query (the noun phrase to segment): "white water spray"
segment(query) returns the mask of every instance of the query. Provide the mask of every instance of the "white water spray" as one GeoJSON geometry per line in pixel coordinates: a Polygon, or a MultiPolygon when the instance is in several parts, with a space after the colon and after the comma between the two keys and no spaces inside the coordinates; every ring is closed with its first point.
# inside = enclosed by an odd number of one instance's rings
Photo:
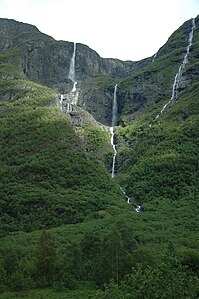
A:
{"type": "Polygon", "coordinates": [[[61,94],[60,101],[60,109],[63,110],[63,94],[61,94]]]}
{"type": "Polygon", "coordinates": [[[141,206],[134,202],[131,198],[126,195],[126,193],[123,188],[120,187],[120,189],[124,195],[127,199],[127,203],[133,205],[135,207],[135,211],[138,212],[142,211],[141,210],[141,206]]]}
{"type": "Polygon", "coordinates": [[[67,103],[66,108],[66,112],[68,113],[72,112],[72,105],[69,103],[67,103]]]}
{"type": "Polygon", "coordinates": [[[71,91],[65,95],[64,100],[64,105],[63,105],[65,109],[64,109],[66,113],[69,113],[73,111],[73,106],[77,105],[78,101],[78,92],[76,86],[77,84],[75,70],[76,50],[76,43],[74,43],[74,47],[72,56],[70,61],[70,65],[68,77],[73,83],[73,86],[71,91]]]}
{"type": "Polygon", "coordinates": [[[113,148],[114,154],[113,153],[112,168],[112,173],[111,175],[113,179],[115,175],[115,167],[116,157],[117,153],[116,146],[114,143],[114,126],[118,125],[117,124],[117,94],[117,90],[118,84],[116,84],[114,88],[114,93],[112,109],[112,117],[110,130],[111,136],[111,144],[113,148]]]}
{"type": "Polygon", "coordinates": [[[191,45],[192,47],[192,43],[194,31],[196,29],[195,20],[196,19],[192,19],[192,26],[191,30],[189,34],[188,43],[186,50],[186,53],[183,59],[183,61],[178,70],[178,71],[175,76],[173,85],[172,90],[172,95],[170,99],[163,107],[160,112],[155,118],[156,121],[159,117],[164,111],[168,105],[172,104],[172,102],[178,98],[178,92],[181,80],[181,78],[185,69],[185,67],[188,61],[188,57],[190,50],[191,45]]]}
{"type": "Polygon", "coordinates": [[[73,83],[72,93],[73,92],[77,91],[76,90],[76,85],[77,83],[75,79],[75,66],[76,50],[76,43],[74,43],[73,55],[72,56],[70,63],[69,73],[68,77],[73,83]]]}
{"type": "Polygon", "coordinates": [[[114,143],[114,128],[112,127],[110,127],[111,139],[111,144],[113,148],[114,153],[113,155],[112,166],[112,170],[111,175],[113,179],[115,175],[115,167],[116,157],[117,153],[116,146],[114,143]]]}
{"type": "MultiPolygon", "coordinates": [[[[118,107],[117,100],[117,94],[118,84],[116,84],[114,88],[114,92],[112,108],[112,117],[110,130],[111,136],[111,146],[112,144],[114,154],[113,155],[112,166],[112,170],[111,175],[113,179],[115,176],[115,166],[116,158],[117,154],[116,145],[114,142],[114,126],[118,125],[117,124],[118,107]]],[[[123,188],[120,188],[122,192],[125,196],[127,199],[127,203],[132,205],[136,208],[133,209],[137,212],[140,212],[141,210],[141,206],[135,203],[131,198],[127,196],[123,188]]]]}

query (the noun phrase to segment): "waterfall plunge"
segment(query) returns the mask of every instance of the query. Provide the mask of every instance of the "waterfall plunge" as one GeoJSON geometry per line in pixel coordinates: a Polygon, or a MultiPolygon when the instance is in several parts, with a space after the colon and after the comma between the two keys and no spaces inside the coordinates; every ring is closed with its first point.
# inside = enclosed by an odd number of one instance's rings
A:
{"type": "MultiPolygon", "coordinates": [[[[111,136],[111,146],[112,144],[114,154],[113,155],[112,166],[112,170],[111,175],[113,179],[115,176],[115,163],[117,154],[116,145],[114,142],[114,126],[118,125],[117,124],[118,112],[117,95],[117,91],[118,85],[117,83],[114,88],[114,92],[112,108],[112,117],[110,130],[111,136]]],[[[126,195],[126,193],[123,188],[120,188],[122,192],[125,196],[127,199],[127,203],[132,205],[136,208],[133,209],[137,212],[140,212],[141,210],[141,206],[136,203],[135,202],[135,201],[126,195]]]]}
{"type": "Polygon", "coordinates": [[[75,66],[76,50],[76,43],[74,43],[73,55],[72,56],[70,63],[69,73],[68,77],[73,83],[72,93],[73,92],[77,91],[76,90],[76,85],[77,83],[75,79],[75,66]]]}
{"type": "Polygon", "coordinates": [[[63,110],[63,94],[61,94],[60,103],[60,108],[62,112],[63,110]]]}
{"type": "Polygon", "coordinates": [[[68,75],[68,79],[69,79],[73,82],[73,86],[71,91],[64,97],[64,111],[67,113],[69,113],[73,111],[73,106],[77,105],[78,101],[78,92],[76,86],[77,84],[75,70],[76,50],[76,43],[74,43],[74,47],[72,56],[70,62],[70,66],[68,75]]]}
{"type": "Polygon", "coordinates": [[[112,117],[110,130],[111,136],[111,144],[113,148],[114,153],[112,163],[112,178],[114,178],[115,174],[115,165],[116,157],[117,153],[116,146],[114,143],[114,126],[117,125],[117,93],[117,89],[118,85],[116,84],[114,88],[114,93],[112,109],[112,117]]]}
{"type": "Polygon", "coordinates": [[[114,153],[112,163],[112,170],[111,175],[113,179],[115,175],[115,165],[116,157],[117,153],[116,146],[114,143],[114,128],[112,127],[110,127],[111,139],[111,144],[113,148],[114,153]]]}
{"type": "Polygon", "coordinates": [[[178,91],[183,73],[186,65],[188,61],[188,57],[190,50],[191,45],[192,47],[192,43],[194,31],[196,29],[195,20],[196,19],[192,19],[192,27],[190,33],[189,32],[188,44],[186,48],[186,53],[183,59],[183,61],[178,70],[178,71],[175,76],[174,81],[172,88],[172,94],[170,99],[163,107],[160,112],[155,118],[156,121],[164,111],[168,105],[172,103],[175,99],[176,101],[178,97],[178,91]]]}
{"type": "Polygon", "coordinates": [[[135,207],[134,209],[138,214],[141,210],[141,206],[136,203],[136,202],[126,195],[126,193],[123,188],[120,187],[120,189],[126,198],[127,200],[127,204],[130,204],[134,206],[135,207]]]}

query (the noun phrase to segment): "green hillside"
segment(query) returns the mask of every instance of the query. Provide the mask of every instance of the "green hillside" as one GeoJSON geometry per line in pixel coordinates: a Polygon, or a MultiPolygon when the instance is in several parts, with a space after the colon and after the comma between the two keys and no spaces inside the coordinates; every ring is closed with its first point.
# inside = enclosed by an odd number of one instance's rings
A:
{"type": "MultiPolygon", "coordinates": [[[[1,108],[1,138],[2,142],[1,155],[1,172],[2,176],[1,187],[1,211],[4,215],[1,218],[1,232],[24,230],[28,231],[56,226],[66,223],[75,223],[83,221],[87,217],[99,217],[98,212],[105,209],[109,206],[114,205],[121,199],[121,195],[117,186],[110,178],[102,164],[86,154],[80,141],[71,127],[70,120],[67,116],[62,115],[58,108],[44,106],[56,99],[53,91],[31,82],[23,81],[12,82],[13,85],[22,86],[22,92],[24,92],[24,85],[26,90],[33,89],[30,96],[24,98],[2,103],[1,108]]],[[[102,140],[107,136],[101,136],[101,142],[105,142],[102,140]]]]}
{"type": "Polygon", "coordinates": [[[193,41],[177,98],[169,104],[159,118],[155,119],[171,96],[175,75],[182,63],[186,50],[191,24],[190,20],[181,26],[155,56],[136,63],[110,60],[110,65],[105,59],[106,71],[97,66],[104,59],[83,44],[77,67],[78,81],[82,74],[84,79],[78,83],[79,103],[71,112],[64,113],[60,106],[60,94],[71,86],[65,68],[70,65],[72,44],[67,42],[57,42],[30,25],[7,20],[6,31],[1,31],[2,42],[0,50],[0,134],[1,150],[0,217],[0,298],[60,298],[139,299],[143,298],[180,299],[199,299],[199,267],[198,210],[199,206],[198,181],[198,117],[199,74],[198,69],[199,47],[199,20],[198,16],[193,41]],[[113,91],[118,82],[117,100],[118,106],[118,125],[115,129],[114,141],[117,147],[116,176],[113,180],[110,175],[113,155],[107,124],[111,123],[113,91]],[[141,204],[141,211],[137,213],[133,204],[127,204],[127,200],[120,188],[124,190],[133,203],[141,204]],[[45,78],[40,79],[43,75],[42,57],[49,62],[45,69],[45,78]],[[87,57],[94,59],[86,69],[87,57]],[[126,68],[131,75],[124,79],[126,68]],[[98,123],[93,116],[98,120],[104,120],[103,124],[98,123]],[[110,75],[118,72],[122,77],[110,75]],[[80,68],[85,54],[86,59],[80,68]],[[33,64],[40,61],[42,65],[33,64]]]}

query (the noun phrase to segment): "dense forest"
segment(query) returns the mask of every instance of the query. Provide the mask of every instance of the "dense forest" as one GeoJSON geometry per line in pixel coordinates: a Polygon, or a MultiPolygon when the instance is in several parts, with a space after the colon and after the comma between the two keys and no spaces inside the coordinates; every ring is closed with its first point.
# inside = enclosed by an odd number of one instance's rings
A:
{"type": "Polygon", "coordinates": [[[0,299],[40,298],[153,299],[199,299],[199,217],[198,173],[199,77],[199,17],[184,23],[155,55],[139,62],[124,62],[117,60],[104,60],[94,51],[83,45],[57,41],[39,32],[34,26],[0,18],[0,140],[1,144],[0,219],[0,299]],[[113,116],[113,101],[117,99],[117,113],[114,128],[114,143],[117,151],[114,179],[111,175],[114,151],[111,142],[110,128],[113,116]],[[67,74],[76,49],[76,81],[67,74]],[[175,99],[173,95],[177,74],[179,78],[175,99]],[[141,207],[138,213],[134,208],[137,204],[141,207]]]}

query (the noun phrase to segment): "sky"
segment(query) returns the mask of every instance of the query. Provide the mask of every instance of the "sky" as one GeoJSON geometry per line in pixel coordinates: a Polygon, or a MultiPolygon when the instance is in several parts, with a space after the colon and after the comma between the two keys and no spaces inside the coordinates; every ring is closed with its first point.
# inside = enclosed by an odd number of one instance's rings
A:
{"type": "Polygon", "coordinates": [[[85,44],[94,50],[102,57],[117,58],[123,60],[129,60],[136,61],[153,55],[157,52],[159,48],[165,44],[171,34],[176,30],[186,21],[199,15],[199,0],[0,0],[0,18],[7,18],[34,25],[42,32],[51,36],[57,40],[62,40],[82,43],[85,44]]]}

